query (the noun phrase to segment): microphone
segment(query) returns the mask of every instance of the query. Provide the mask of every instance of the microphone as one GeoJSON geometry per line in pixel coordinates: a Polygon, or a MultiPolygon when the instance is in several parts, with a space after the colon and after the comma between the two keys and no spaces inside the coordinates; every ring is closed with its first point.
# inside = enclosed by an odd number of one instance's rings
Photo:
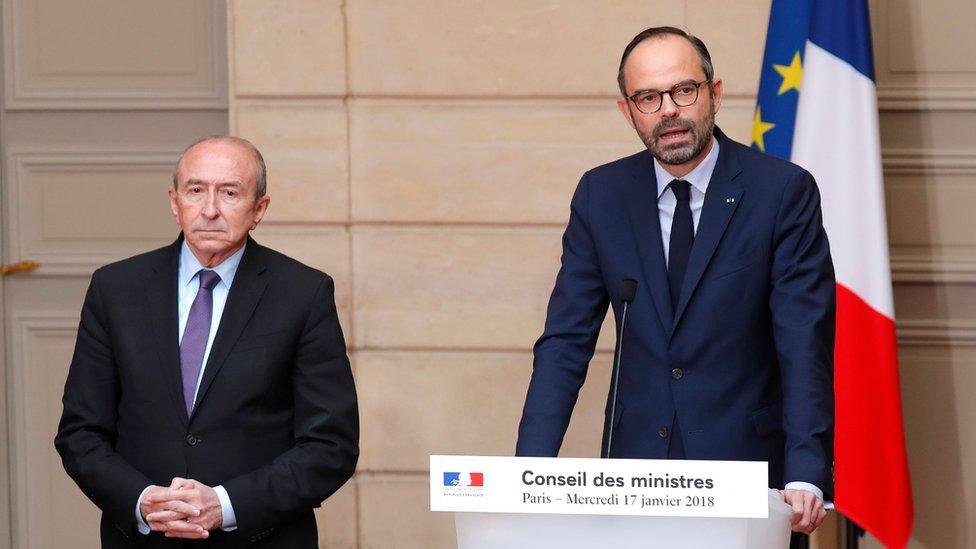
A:
{"type": "Polygon", "coordinates": [[[637,288],[637,280],[627,278],[621,282],[621,299],[625,305],[630,303],[635,299],[637,288]]]}
{"type": "Polygon", "coordinates": [[[604,457],[610,457],[613,433],[616,416],[615,408],[616,408],[623,338],[627,315],[628,305],[635,299],[637,288],[637,281],[629,278],[622,280],[620,288],[620,297],[623,304],[622,309],[620,328],[618,332],[618,338],[615,353],[612,376],[612,386],[611,411],[609,423],[606,449],[604,457]]]}

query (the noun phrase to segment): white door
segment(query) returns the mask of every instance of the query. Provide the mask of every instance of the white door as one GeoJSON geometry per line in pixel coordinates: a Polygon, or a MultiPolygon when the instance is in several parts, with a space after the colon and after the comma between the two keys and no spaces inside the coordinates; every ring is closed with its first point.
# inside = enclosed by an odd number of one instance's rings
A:
{"type": "Polygon", "coordinates": [[[225,8],[223,2],[186,0],[157,3],[116,0],[2,0],[4,54],[0,146],[0,220],[2,232],[0,263],[5,265],[33,259],[37,269],[1,277],[0,294],[2,339],[0,437],[8,447],[0,452],[0,548],[98,547],[98,511],[65,474],[52,441],[61,412],[61,395],[74,343],[81,304],[92,272],[103,264],[168,243],[177,235],[165,194],[175,159],[186,144],[201,136],[227,132],[225,8]]]}

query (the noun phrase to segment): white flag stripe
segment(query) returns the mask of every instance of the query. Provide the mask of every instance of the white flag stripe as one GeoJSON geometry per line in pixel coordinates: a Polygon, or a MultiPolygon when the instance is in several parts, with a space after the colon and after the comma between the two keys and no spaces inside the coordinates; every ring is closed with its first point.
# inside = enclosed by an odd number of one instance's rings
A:
{"type": "Polygon", "coordinates": [[[808,41],[805,50],[802,89],[799,99],[791,160],[814,174],[821,192],[825,228],[828,235],[838,283],[847,287],[876,310],[894,319],[885,213],[876,92],[874,82],[834,55],[808,41]]]}

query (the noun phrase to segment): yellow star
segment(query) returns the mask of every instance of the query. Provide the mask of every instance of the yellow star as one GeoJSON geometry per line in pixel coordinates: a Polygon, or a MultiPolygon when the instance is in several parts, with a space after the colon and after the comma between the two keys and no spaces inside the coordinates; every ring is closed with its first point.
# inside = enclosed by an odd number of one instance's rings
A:
{"type": "Polygon", "coordinates": [[[790,65],[782,65],[774,64],[773,68],[784,78],[778,91],[778,95],[781,95],[792,89],[800,91],[803,71],[799,52],[797,50],[792,59],[790,65]]]}
{"type": "Polygon", "coordinates": [[[752,143],[757,144],[760,151],[765,151],[764,134],[772,129],[776,124],[762,121],[760,107],[757,106],[753,123],[752,136],[752,143]]]}

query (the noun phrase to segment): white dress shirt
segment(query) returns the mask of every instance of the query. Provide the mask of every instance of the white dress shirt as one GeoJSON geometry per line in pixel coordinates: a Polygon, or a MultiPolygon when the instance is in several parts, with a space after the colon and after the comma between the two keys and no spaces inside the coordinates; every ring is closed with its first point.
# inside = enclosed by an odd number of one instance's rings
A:
{"type": "Polygon", "coordinates": [[[669,259],[669,246],[672,222],[677,203],[677,199],[669,185],[672,180],[677,179],[684,180],[690,184],[690,204],[694,231],[697,231],[707,189],[718,158],[719,146],[717,141],[713,136],[711,149],[704,159],[690,172],[684,176],[679,178],[669,173],[655,157],[653,163],[657,184],[658,210],[662,235],[665,261],[667,266],[669,259]]]}
{"type": "MultiPolygon", "coordinates": [[[[210,330],[201,368],[196,383],[194,398],[195,403],[200,385],[227,299],[228,295],[246,246],[242,246],[239,250],[212,269],[221,278],[212,291],[212,316],[210,330]]],[[[199,271],[205,268],[190,250],[187,244],[183,242],[179,259],[178,282],[178,310],[180,342],[183,336],[191,306],[199,290],[199,271]]],[[[222,530],[231,531],[237,528],[236,517],[228,495],[223,486],[216,486],[214,489],[220,501],[222,516],[222,530]]],[[[151,530],[141,515],[140,504],[143,496],[150,487],[146,487],[136,502],[136,514],[139,532],[147,535],[151,530]]]]}
{"type": "MultiPolygon", "coordinates": [[[[672,189],[667,186],[675,179],[680,179],[690,183],[690,205],[693,222],[693,228],[696,233],[698,228],[705,197],[718,158],[720,146],[713,136],[711,150],[695,168],[683,177],[676,177],[668,172],[664,166],[655,158],[653,162],[657,182],[658,210],[666,265],[669,259],[669,245],[672,221],[677,201],[672,189]]],[[[792,481],[785,484],[785,489],[792,489],[808,491],[813,493],[822,501],[824,492],[818,487],[810,483],[799,481],[792,481]]],[[[832,504],[827,503],[824,507],[831,508],[832,504]]]]}

